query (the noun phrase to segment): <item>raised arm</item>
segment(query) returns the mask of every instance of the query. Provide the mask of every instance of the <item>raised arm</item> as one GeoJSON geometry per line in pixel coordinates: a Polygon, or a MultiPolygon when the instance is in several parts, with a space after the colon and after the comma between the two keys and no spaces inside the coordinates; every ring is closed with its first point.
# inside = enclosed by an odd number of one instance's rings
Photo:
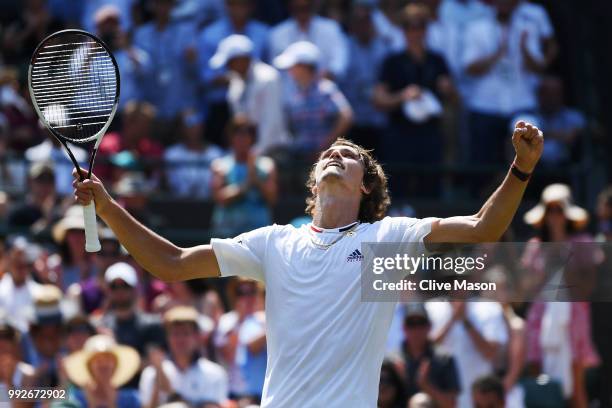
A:
{"type": "Polygon", "coordinates": [[[73,184],[75,188],[75,200],[82,205],[87,205],[93,197],[95,202],[97,215],[104,221],[135,260],[146,270],[160,279],[166,281],[175,281],[220,276],[219,266],[215,255],[210,245],[202,245],[190,248],[180,248],[152,231],[135,219],[112,198],[97,177],[92,174],[92,178],[81,182],[75,179],[73,184]]]}
{"type": "MultiPolygon", "coordinates": [[[[477,214],[469,216],[458,216],[438,220],[433,223],[431,232],[425,238],[426,243],[466,243],[493,242],[498,240],[509,226],[517,210],[527,185],[527,181],[523,181],[514,173],[510,169],[503,182],[484,204],[477,214]]],[[[519,172],[527,174],[532,173],[542,153],[543,147],[543,134],[537,127],[521,121],[517,123],[512,137],[512,141],[516,154],[513,165],[519,172]]]]}

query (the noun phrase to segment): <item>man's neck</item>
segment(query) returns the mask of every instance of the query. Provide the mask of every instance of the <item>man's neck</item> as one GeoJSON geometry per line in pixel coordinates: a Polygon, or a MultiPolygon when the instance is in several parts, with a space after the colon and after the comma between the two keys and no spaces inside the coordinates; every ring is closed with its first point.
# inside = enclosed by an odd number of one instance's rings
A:
{"type": "Polygon", "coordinates": [[[231,24],[235,32],[241,34],[245,32],[247,24],[248,24],[248,20],[247,20],[230,19],[231,24]]]}
{"type": "Polygon", "coordinates": [[[360,200],[355,200],[355,197],[351,197],[347,194],[319,194],[317,197],[315,215],[313,219],[314,225],[321,228],[339,228],[350,224],[358,220],[360,200]]]}

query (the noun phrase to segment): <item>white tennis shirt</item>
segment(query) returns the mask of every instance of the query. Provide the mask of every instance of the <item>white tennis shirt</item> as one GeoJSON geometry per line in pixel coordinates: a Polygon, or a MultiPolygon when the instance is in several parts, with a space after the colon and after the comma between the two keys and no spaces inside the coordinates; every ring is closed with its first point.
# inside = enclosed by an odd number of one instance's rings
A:
{"type": "Polygon", "coordinates": [[[360,224],[354,230],[355,234],[345,236],[325,251],[312,243],[312,238],[319,242],[332,242],[338,238],[342,229],[317,229],[308,224],[300,227],[272,225],[249,232],[232,239],[213,239],[211,243],[219,264],[222,276],[238,275],[263,281],[266,287],[266,323],[268,360],[261,406],[266,408],[281,407],[371,408],[377,405],[380,370],[384,354],[386,341],[395,306],[394,302],[361,302],[361,257],[355,255],[355,249],[362,251],[361,242],[421,242],[430,231],[433,218],[421,219],[398,217],[387,217],[377,222],[360,224]]]}

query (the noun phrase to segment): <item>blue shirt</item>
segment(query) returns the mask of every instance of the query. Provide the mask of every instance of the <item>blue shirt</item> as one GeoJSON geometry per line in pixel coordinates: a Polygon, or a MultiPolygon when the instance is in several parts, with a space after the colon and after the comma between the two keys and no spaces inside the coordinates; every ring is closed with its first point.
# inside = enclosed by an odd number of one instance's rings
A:
{"type": "Polygon", "coordinates": [[[145,96],[157,109],[158,116],[165,119],[172,119],[183,110],[193,106],[195,101],[197,80],[196,64],[188,61],[185,54],[187,49],[193,46],[196,34],[195,25],[184,22],[168,24],[163,31],[159,31],[155,23],[149,23],[136,30],[134,36],[134,44],[147,52],[151,59],[152,65],[152,80],[145,90],[145,96]]]}
{"type": "Polygon", "coordinates": [[[118,65],[120,74],[120,90],[119,111],[123,108],[127,102],[135,100],[140,101],[145,99],[144,91],[147,87],[147,82],[153,79],[153,67],[151,59],[145,51],[133,46],[131,51],[136,61],[130,57],[127,50],[118,50],[113,52],[118,65]]]}
{"type": "MultiPolygon", "coordinates": [[[[118,408],[140,408],[141,405],[139,400],[137,391],[132,389],[121,389],[117,391],[116,406],[118,408]]],[[[88,407],[87,399],[84,392],[80,389],[76,389],[73,394],[71,399],[79,402],[81,407],[88,407]]]]}
{"type": "Polygon", "coordinates": [[[227,87],[213,87],[209,85],[212,80],[226,72],[226,68],[212,69],[209,65],[209,61],[215,53],[220,42],[224,39],[233,34],[241,34],[246,36],[253,42],[254,48],[254,58],[264,60],[267,58],[267,46],[269,30],[268,26],[259,22],[252,20],[247,23],[244,32],[237,32],[229,20],[225,18],[212,24],[200,33],[198,40],[200,78],[206,86],[207,92],[206,98],[208,102],[220,102],[226,99],[227,87]]]}
{"type": "Polygon", "coordinates": [[[351,36],[348,41],[349,53],[349,63],[347,71],[346,79],[340,83],[342,90],[353,108],[354,114],[354,121],[357,126],[374,126],[381,127],[386,124],[386,116],[375,108],[372,102],[372,94],[374,86],[378,83],[378,71],[389,51],[389,46],[385,40],[380,37],[376,37],[367,44],[360,43],[356,38],[351,36]]]}

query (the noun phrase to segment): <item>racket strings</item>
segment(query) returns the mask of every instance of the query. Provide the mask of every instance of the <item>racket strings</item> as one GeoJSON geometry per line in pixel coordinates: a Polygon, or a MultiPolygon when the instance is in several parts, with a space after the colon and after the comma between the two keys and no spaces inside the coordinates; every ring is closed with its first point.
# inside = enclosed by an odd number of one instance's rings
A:
{"type": "Polygon", "coordinates": [[[100,44],[81,34],[72,34],[65,36],[61,36],[41,45],[33,59],[30,82],[35,104],[48,125],[59,133],[64,138],[73,142],[84,143],[95,139],[112,114],[118,95],[118,74],[111,56],[100,44]]]}

